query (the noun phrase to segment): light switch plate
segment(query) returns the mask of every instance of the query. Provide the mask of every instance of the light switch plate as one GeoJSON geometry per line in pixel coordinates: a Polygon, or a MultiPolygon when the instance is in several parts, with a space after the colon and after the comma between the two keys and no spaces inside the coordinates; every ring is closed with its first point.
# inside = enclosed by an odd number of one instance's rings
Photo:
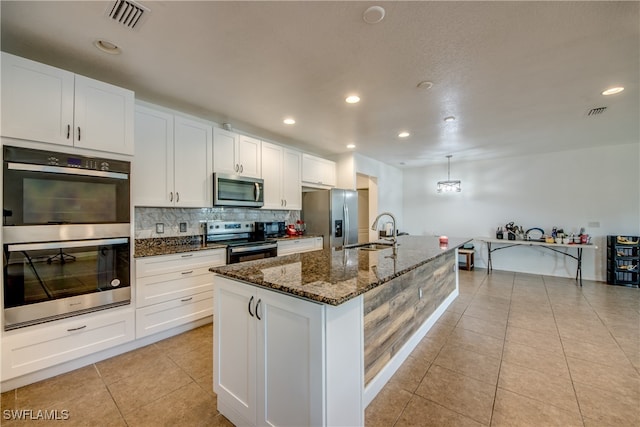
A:
{"type": "Polygon", "coordinates": [[[156,233],[160,234],[164,233],[164,223],[156,223],[156,233]]]}
{"type": "Polygon", "coordinates": [[[179,225],[179,231],[182,232],[187,232],[187,223],[185,222],[180,222],[179,225]]]}

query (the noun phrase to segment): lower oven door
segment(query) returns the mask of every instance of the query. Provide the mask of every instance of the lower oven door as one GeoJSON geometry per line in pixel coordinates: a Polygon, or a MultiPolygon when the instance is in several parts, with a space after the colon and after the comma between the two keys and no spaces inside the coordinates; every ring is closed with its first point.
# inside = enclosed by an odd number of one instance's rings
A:
{"type": "Polygon", "coordinates": [[[227,249],[227,264],[230,264],[259,259],[262,259],[277,256],[277,243],[270,243],[268,244],[246,246],[229,246],[227,249]]]}
{"type": "Polygon", "coordinates": [[[38,243],[4,244],[4,303],[5,329],[12,329],[100,309],[110,306],[125,304],[130,302],[130,247],[128,238],[120,238],[38,243]]]}

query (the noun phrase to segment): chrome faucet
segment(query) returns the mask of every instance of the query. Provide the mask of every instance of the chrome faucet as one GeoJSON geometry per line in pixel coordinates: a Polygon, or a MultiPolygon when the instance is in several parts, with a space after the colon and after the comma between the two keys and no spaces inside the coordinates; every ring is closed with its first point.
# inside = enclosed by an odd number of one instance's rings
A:
{"type": "Polygon", "coordinates": [[[378,215],[374,221],[371,227],[372,230],[376,231],[378,226],[379,219],[383,216],[387,215],[388,216],[392,219],[393,231],[393,233],[391,239],[390,239],[393,244],[394,249],[397,248],[397,237],[396,220],[394,216],[394,215],[389,212],[383,212],[378,215]]]}

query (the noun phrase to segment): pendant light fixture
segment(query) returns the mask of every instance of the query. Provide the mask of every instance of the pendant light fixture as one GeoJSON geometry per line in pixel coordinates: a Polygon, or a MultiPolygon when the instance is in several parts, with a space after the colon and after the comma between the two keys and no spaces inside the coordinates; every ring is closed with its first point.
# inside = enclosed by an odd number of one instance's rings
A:
{"type": "Polygon", "coordinates": [[[439,181],[437,184],[437,193],[448,192],[461,192],[461,180],[450,180],[450,162],[452,155],[447,155],[448,163],[448,176],[446,181],[439,181]]]}

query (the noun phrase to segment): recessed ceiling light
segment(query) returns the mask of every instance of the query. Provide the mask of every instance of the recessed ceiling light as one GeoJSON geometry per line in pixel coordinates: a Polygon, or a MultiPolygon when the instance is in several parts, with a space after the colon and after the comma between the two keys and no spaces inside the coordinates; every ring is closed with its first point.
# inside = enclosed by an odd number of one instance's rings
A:
{"type": "Polygon", "coordinates": [[[427,81],[422,81],[417,84],[417,88],[424,89],[431,89],[433,86],[433,82],[427,81]]]}
{"type": "Polygon", "coordinates": [[[602,95],[606,95],[605,96],[617,94],[623,91],[624,89],[624,87],[614,87],[607,89],[602,92],[602,95]]]}
{"type": "Polygon", "coordinates": [[[94,41],[94,46],[100,50],[106,53],[114,55],[120,54],[121,52],[120,48],[115,44],[106,40],[99,39],[94,41]]]}
{"type": "Polygon", "coordinates": [[[363,19],[366,23],[371,24],[375,24],[380,22],[384,19],[385,15],[385,9],[379,6],[371,6],[364,11],[363,15],[363,19]]]}
{"type": "Polygon", "coordinates": [[[449,117],[445,117],[444,120],[446,122],[451,122],[456,120],[457,119],[453,116],[447,116],[449,117]]]}
{"type": "Polygon", "coordinates": [[[406,131],[403,131],[398,134],[399,139],[400,138],[405,138],[411,135],[410,134],[410,133],[406,131]]]}
{"type": "Polygon", "coordinates": [[[355,144],[351,143],[349,145],[348,143],[346,147],[349,149],[353,149],[357,146],[355,144]]]}
{"type": "Polygon", "coordinates": [[[352,104],[357,103],[360,101],[360,97],[356,95],[349,95],[345,100],[347,103],[352,104]]]}
{"type": "Polygon", "coordinates": [[[285,118],[283,121],[283,123],[288,125],[292,125],[296,123],[295,119],[291,118],[285,118]]]}

